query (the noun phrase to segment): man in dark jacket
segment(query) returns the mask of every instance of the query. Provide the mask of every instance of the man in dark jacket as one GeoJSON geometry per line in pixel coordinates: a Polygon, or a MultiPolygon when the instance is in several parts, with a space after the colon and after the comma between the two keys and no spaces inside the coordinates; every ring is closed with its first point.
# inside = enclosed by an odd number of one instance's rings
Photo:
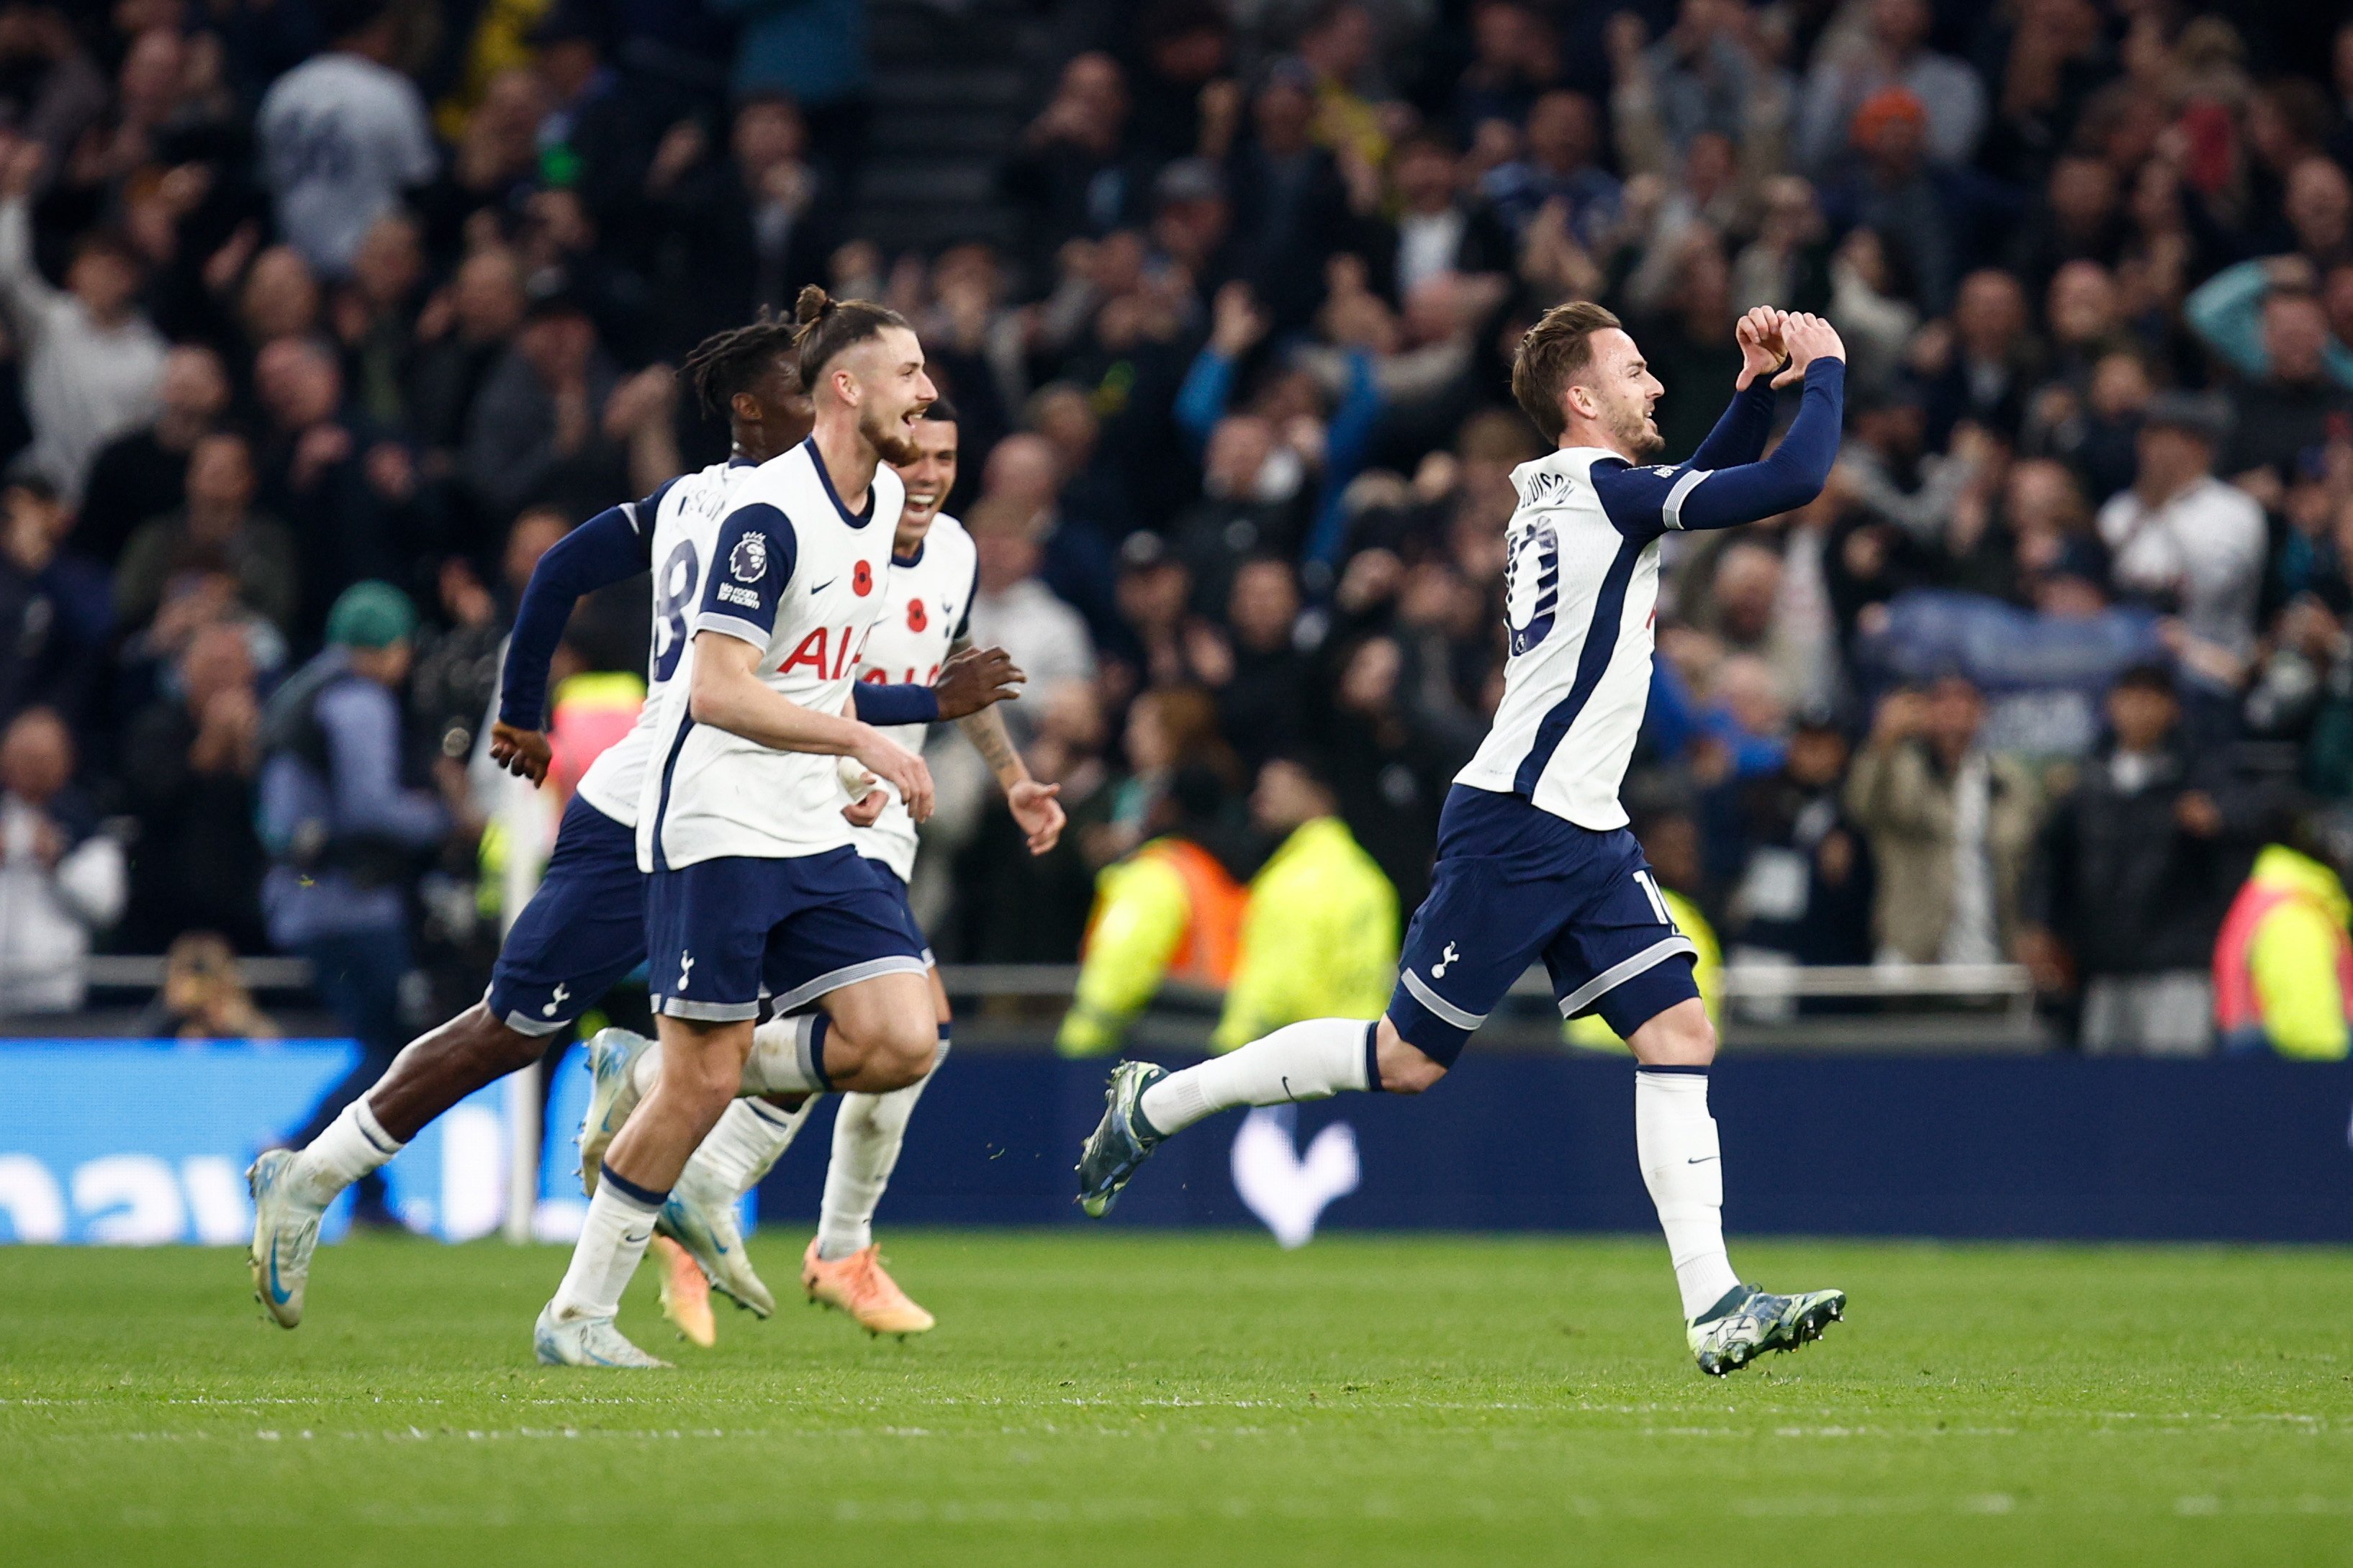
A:
{"type": "Polygon", "coordinates": [[[2106,697],[2110,738],[2087,763],[2077,788],[2057,805],[2043,833],[2039,873],[2029,884],[2047,937],[2034,942],[2048,969],[2071,958],[2082,987],[2081,1041],[2086,1051],[2194,1056],[2211,1048],[2210,958],[2225,909],[2250,866],[2256,840],[2246,835],[2262,806],[2253,787],[2233,784],[2216,758],[2191,753],[2181,732],[2179,705],[2169,673],[2158,666],[2138,666],[2121,674],[2106,697]]]}
{"type": "MultiPolygon", "coordinates": [[[[405,784],[403,721],[397,692],[407,679],[416,620],[407,598],[387,584],[372,581],[354,584],[337,599],[326,621],[327,648],[275,692],[264,715],[259,808],[262,837],[273,861],[263,886],[263,905],[271,942],[311,960],[315,988],[362,1047],[362,1058],[288,1142],[305,1145],[355,1096],[378,1079],[406,1040],[398,998],[409,962],[407,889],[419,858],[448,831],[450,816],[435,794],[405,784]]],[[[381,1196],[363,1188],[363,1210],[380,1206],[381,1196]]]]}

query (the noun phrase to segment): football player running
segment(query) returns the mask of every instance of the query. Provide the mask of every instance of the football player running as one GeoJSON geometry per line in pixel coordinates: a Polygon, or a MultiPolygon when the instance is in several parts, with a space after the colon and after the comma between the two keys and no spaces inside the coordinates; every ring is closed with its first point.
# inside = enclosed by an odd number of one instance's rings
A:
{"type": "Polygon", "coordinates": [[[892,785],[917,823],[931,813],[932,782],[921,757],[841,710],[852,700],[857,655],[883,612],[889,560],[905,488],[883,460],[913,461],[915,426],[935,395],[916,335],[895,312],[867,301],[834,301],[813,286],[797,301],[797,370],[815,408],[811,437],[754,472],[725,499],[674,682],[657,703],[655,760],[640,790],[638,865],[652,877],[647,894],[649,973],[662,1049],[649,1087],[633,1070],[651,1052],[608,1050],[598,1058],[582,1163],[596,1165],[595,1191],[570,1267],[533,1328],[534,1352],[546,1363],[607,1367],[659,1366],[614,1326],[618,1304],[688,1160],[738,1093],[807,1094],[835,1089],[883,1094],[921,1081],[935,1062],[938,1030],[923,938],[881,876],[855,849],[842,812],[844,757],[892,785]],[[764,997],[783,1013],[817,1004],[777,1039],[754,1042],[764,997]]]}
{"type": "Polygon", "coordinates": [[[1490,734],[1456,779],[1441,815],[1432,890],[1412,920],[1387,1015],[1374,1023],[1332,1018],[1293,1024],[1227,1055],[1174,1074],[1138,1061],[1113,1069],[1103,1120],[1081,1152],[1080,1202],[1099,1216],[1161,1142],[1219,1110],[1325,1098],[1344,1090],[1419,1093],[1439,1082],[1508,987],[1541,955],[1565,1017],[1598,1012],[1632,1049],[1639,1162],[1669,1244],[1691,1351],[1702,1371],[1718,1376],[1817,1337],[1846,1305],[1838,1289],[1780,1296],[1741,1282],[1729,1265],[1721,1230],[1722,1163],[1707,1085],[1717,1041],[1693,981],[1693,945],[1674,926],[1618,797],[1651,686],[1660,541],[1670,531],[1729,527],[1795,510],[1820,493],[1839,449],[1844,365],[1840,336],[1818,317],[1757,309],[1738,323],[1743,362],[1732,404],[1696,453],[1679,466],[1647,466],[1662,445],[1651,411],[1663,389],[1615,315],[1580,300],[1552,309],[1522,339],[1512,373],[1515,401],[1557,449],[1514,470],[1519,504],[1507,526],[1505,688],[1490,734]],[[1774,419],[1774,387],[1803,380],[1800,411],[1773,456],[1758,460],[1774,419]]]}
{"type": "MultiPolygon", "coordinates": [[[[858,658],[860,688],[881,683],[927,684],[971,647],[966,625],[977,583],[977,551],[959,521],[941,510],[955,481],[959,443],[955,413],[944,398],[932,404],[914,428],[915,459],[892,463],[907,491],[894,537],[882,614],[858,658]]],[[[685,1252],[666,1260],[664,1310],[690,1339],[708,1343],[709,1316],[696,1289],[705,1280],[764,1317],[774,1309],[774,1297],[754,1270],[736,1224],[737,1201],[786,1151],[806,1120],[814,1097],[737,1099],[690,1160],[661,1214],[659,1229],[681,1243],[685,1252]]],[[[933,1328],[934,1316],[908,1297],[882,1266],[872,1235],[872,1216],[897,1160],[915,1102],[930,1075],[907,1087],[882,1094],[846,1093],[837,1116],[818,1230],[802,1259],[802,1287],[810,1299],[842,1311],[871,1332],[906,1335],[933,1328]]],[[[1066,822],[1056,787],[1034,780],[1013,745],[1002,714],[986,708],[958,721],[964,734],[990,767],[1034,856],[1050,852],[1066,822]]],[[[918,847],[914,821],[896,789],[876,782],[880,817],[855,830],[852,840],[903,904],[918,847]]],[[[951,1013],[935,966],[928,976],[939,1031],[938,1060],[949,1051],[951,1013]]],[[[913,750],[921,750],[923,730],[913,725],[886,732],[913,750]]],[[[772,1020],[762,1031],[783,1033],[797,1026],[792,1020],[772,1020]]]]}
{"type": "MultiPolygon", "coordinates": [[[[656,581],[649,694],[636,727],[591,763],[566,808],[543,881],[507,934],[484,1000],[407,1046],[380,1079],[305,1148],[265,1152],[247,1173],[257,1220],[248,1259],[255,1293],[273,1320],[290,1330],[301,1322],[321,1219],[341,1191],[391,1159],[430,1121],[476,1090],[540,1059],[548,1044],[645,961],[645,879],[638,868],[635,826],[661,695],[679,674],[686,630],[709,555],[671,545],[656,581]]],[[[575,529],[543,556],[522,596],[505,657],[490,752],[502,766],[539,783],[550,765],[544,723],[548,667],[578,595],[649,571],[656,535],[687,519],[723,516],[728,497],[755,468],[790,448],[807,422],[797,400],[792,323],[764,321],[712,337],[689,356],[684,369],[707,408],[728,418],[733,453],[727,461],[669,482],[643,500],[611,508],[575,529]]],[[[1010,694],[1019,677],[1000,649],[951,659],[934,689],[860,687],[860,712],[873,722],[895,723],[933,714],[959,719],[1010,694]]]]}

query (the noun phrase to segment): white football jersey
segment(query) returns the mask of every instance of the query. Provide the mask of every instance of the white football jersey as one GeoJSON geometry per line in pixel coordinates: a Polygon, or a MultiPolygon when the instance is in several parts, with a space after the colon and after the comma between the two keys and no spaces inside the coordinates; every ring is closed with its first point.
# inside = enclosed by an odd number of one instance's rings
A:
{"type": "MultiPolygon", "coordinates": [[[[976,548],[959,522],[944,514],[936,517],[913,559],[892,556],[882,616],[869,637],[859,660],[858,678],[861,682],[934,685],[954,641],[965,634],[976,583],[976,548]]],[[[902,882],[911,879],[918,845],[915,824],[893,785],[881,784],[891,800],[872,826],[852,831],[859,853],[891,867],[902,882]]],[[[885,728],[882,732],[911,751],[922,752],[928,727],[913,724],[885,728]]]]}
{"type": "Polygon", "coordinates": [[[620,509],[648,543],[649,563],[653,565],[652,626],[645,701],[630,731],[594,760],[577,785],[577,793],[599,812],[626,826],[636,826],[643,782],[652,756],[659,696],[675,679],[718,520],[726,514],[725,497],[757,467],[748,459],[735,458],[670,481],[644,501],[624,503],[620,509]]]}
{"type": "Polygon", "coordinates": [[[1588,472],[1598,460],[1624,465],[1616,453],[1589,447],[1559,450],[1517,468],[1511,477],[1521,501],[1507,525],[1506,616],[1509,647],[1504,694],[1489,733],[1456,783],[1524,796],[1541,809],[1596,831],[1623,827],[1629,820],[1618,795],[1644,716],[1651,677],[1661,531],[1679,526],[1672,513],[1683,495],[1671,496],[1663,518],[1630,531],[1610,519],[1588,472]]]}
{"type": "MultiPolygon", "coordinates": [[[[652,766],[643,782],[638,824],[639,868],[649,872],[724,857],[796,858],[849,846],[851,827],[839,813],[847,802],[834,756],[776,750],[692,719],[689,704],[696,635],[712,631],[751,643],[762,651],[755,668],[765,685],[806,709],[839,715],[846,709],[860,651],[883,608],[895,521],[903,505],[903,484],[887,466],[878,467],[862,516],[846,510],[810,439],[754,470],[727,494],[728,510],[716,525],[674,676],[658,704],[652,766]]],[[[675,547],[657,536],[657,562],[675,547]]]]}

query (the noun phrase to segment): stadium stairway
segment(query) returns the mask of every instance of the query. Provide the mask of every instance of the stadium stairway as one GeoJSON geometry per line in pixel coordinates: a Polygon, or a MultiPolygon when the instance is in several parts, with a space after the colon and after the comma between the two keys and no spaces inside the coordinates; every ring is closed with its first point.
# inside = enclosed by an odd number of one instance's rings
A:
{"type": "Polygon", "coordinates": [[[998,167],[1034,107],[1040,76],[1052,47],[1048,27],[1030,9],[1002,0],[871,0],[870,41],[876,76],[865,165],[858,195],[857,232],[893,254],[911,248],[933,249],[967,238],[1003,244],[1011,238],[1009,216],[994,199],[998,167]]]}

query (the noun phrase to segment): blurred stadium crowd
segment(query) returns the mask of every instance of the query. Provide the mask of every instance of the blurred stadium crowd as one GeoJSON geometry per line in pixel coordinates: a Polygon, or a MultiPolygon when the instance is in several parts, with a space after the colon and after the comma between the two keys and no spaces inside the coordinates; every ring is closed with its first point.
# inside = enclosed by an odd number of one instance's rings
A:
{"type": "MultiPolygon", "coordinates": [[[[1735,314],[1758,303],[1827,314],[1852,354],[1846,452],[1818,503],[1758,528],[1670,541],[1651,711],[1627,796],[1655,863],[1738,958],[1789,963],[2023,962],[2065,1028],[2094,1047],[2210,1048],[2209,958],[2258,851],[2295,899],[2343,913],[2338,821],[2353,785],[2353,26],[2293,5],[2202,10],[2179,0],[1651,0],[1623,6],[1525,0],[1164,0],[1047,5],[1056,43],[994,190],[1003,239],[887,254],[849,222],[875,117],[862,1],[119,0],[109,7],[0,3],[0,458],[7,477],[0,539],[0,1002],[16,1013],[77,1006],[84,952],[155,952],[200,930],[250,955],[280,947],[256,816],[269,693],[318,649],[339,595],[382,579],[416,606],[406,749],[379,782],[414,849],[395,879],[419,947],[418,1021],[470,1001],[485,973],[501,885],[476,750],[513,599],[541,551],[589,513],[724,451],[670,372],[691,344],[814,281],[904,310],[962,415],[957,513],[982,546],[973,629],[1029,671],[1015,732],[1074,821],[1061,848],[1035,863],[953,736],[934,746],[944,798],[918,895],[943,960],[1071,963],[1103,869],[1155,834],[1178,829],[1246,879],[1273,845],[1248,802],[1270,759],[1302,762],[1412,910],[1447,786],[1498,698],[1507,476],[1540,448],[1507,395],[1511,347],[1542,309],[1576,296],[1612,305],[1662,377],[1669,457],[1691,450],[1732,390],[1735,314]]],[[[586,603],[565,653],[569,671],[643,670],[643,584],[586,603]]]]}

